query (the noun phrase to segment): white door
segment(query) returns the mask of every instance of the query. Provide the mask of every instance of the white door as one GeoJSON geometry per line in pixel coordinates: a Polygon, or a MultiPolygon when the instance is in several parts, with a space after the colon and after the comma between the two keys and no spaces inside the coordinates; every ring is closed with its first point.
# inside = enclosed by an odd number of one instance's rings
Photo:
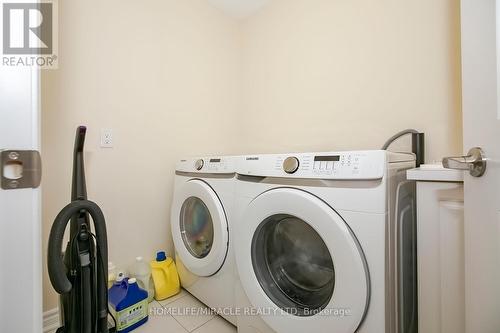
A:
{"type": "Polygon", "coordinates": [[[39,74],[37,70],[17,67],[12,68],[0,67],[0,149],[1,153],[0,164],[1,185],[0,192],[0,332],[29,332],[38,333],[42,331],[42,266],[40,188],[31,188],[31,185],[38,187],[39,173],[37,156],[28,152],[32,150],[38,151],[40,147],[39,74]]]}
{"type": "Polygon", "coordinates": [[[262,319],[277,332],[299,333],[306,332],[355,332],[364,318],[368,306],[369,284],[366,262],[360,246],[343,219],[327,204],[312,194],[297,189],[280,188],[268,191],[255,198],[244,211],[236,233],[235,245],[238,270],[242,286],[255,309],[263,312],[262,319]]]}
{"type": "MultiPolygon", "coordinates": [[[[465,170],[464,188],[465,218],[465,293],[466,311],[465,324],[467,333],[500,333],[500,98],[500,51],[500,21],[498,16],[500,3],[493,0],[461,0],[463,112],[464,146],[465,155],[472,147],[481,147],[487,160],[486,171],[481,177],[475,177],[465,170]]],[[[460,167],[457,160],[452,162],[451,167],[460,167]]]]}
{"type": "Polygon", "coordinates": [[[218,272],[223,265],[227,256],[229,236],[227,218],[222,204],[216,192],[204,181],[197,179],[190,179],[176,188],[172,208],[171,226],[176,252],[188,270],[199,276],[211,276],[218,272]]]}

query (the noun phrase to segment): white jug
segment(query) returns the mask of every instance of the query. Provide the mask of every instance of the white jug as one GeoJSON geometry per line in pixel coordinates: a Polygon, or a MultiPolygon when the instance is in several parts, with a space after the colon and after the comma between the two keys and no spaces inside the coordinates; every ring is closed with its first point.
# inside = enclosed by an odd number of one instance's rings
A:
{"type": "Polygon", "coordinates": [[[154,287],[151,275],[151,269],[148,263],[144,262],[143,257],[137,257],[135,262],[130,269],[130,277],[136,279],[138,284],[140,288],[148,292],[148,301],[151,302],[154,297],[154,287]]]}

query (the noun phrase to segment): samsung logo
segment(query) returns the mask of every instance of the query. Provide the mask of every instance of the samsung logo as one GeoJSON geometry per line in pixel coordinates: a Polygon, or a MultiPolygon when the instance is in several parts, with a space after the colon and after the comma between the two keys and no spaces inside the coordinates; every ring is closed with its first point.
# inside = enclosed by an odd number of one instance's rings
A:
{"type": "Polygon", "coordinates": [[[249,161],[258,161],[259,159],[259,157],[247,157],[246,160],[249,161]]]}

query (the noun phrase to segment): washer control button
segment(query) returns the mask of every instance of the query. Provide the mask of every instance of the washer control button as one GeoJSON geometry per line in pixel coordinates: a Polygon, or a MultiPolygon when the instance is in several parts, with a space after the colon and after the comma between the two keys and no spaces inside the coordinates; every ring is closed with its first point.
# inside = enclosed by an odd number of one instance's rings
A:
{"type": "Polygon", "coordinates": [[[283,165],[283,169],[286,173],[291,174],[295,173],[298,169],[300,164],[298,158],[294,157],[288,157],[284,160],[283,165]]]}
{"type": "Polygon", "coordinates": [[[204,160],[202,159],[198,159],[197,161],[196,159],[195,165],[195,169],[197,170],[201,170],[203,168],[204,164],[204,160]]]}

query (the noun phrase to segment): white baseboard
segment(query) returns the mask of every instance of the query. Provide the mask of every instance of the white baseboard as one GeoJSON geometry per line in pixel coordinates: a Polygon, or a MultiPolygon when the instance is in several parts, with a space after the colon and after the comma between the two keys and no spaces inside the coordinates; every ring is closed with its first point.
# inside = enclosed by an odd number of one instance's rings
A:
{"type": "Polygon", "coordinates": [[[54,308],[43,313],[43,333],[54,333],[60,326],[60,319],[59,308],[54,308]]]}

